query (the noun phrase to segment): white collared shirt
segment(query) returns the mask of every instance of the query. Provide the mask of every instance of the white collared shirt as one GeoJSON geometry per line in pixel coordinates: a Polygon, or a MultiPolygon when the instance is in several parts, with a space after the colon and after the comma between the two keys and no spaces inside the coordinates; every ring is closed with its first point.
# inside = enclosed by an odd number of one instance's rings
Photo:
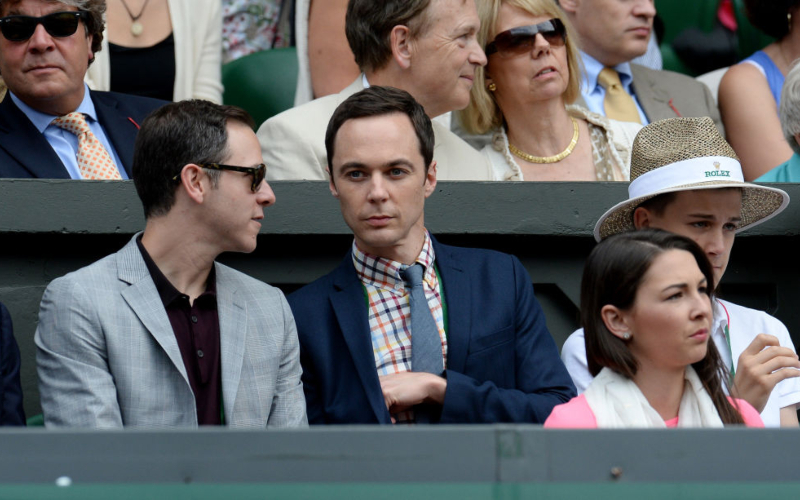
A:
{"type": "MultiPolygon", "coordinates": [[[[583,62],[585,71],[581,86],[581,93],[586,105],[589,110],[599,114],[605,116],[604,104],[605,90],[598,82],[599,73],[606,67],[598,61],[582,51],[580,52],[583,62]]],[[[625,89],[632,97],[639,113],[642,125],[647,125],[649,122],[636,96],[632,86],[633,80],[630,63],[626,62],[612,68],[617,71],[619,75],[621,83],[625,89]]]]}

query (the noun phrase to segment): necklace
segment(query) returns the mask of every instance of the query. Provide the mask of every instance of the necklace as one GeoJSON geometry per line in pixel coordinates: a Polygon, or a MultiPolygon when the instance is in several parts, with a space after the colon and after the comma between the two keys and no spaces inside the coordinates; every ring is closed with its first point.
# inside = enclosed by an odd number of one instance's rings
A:
{"type": "Polygon", "coordinates": [[[143,31],[143,26],[138,20],[142,15],[149,1],[150,0],[145,0],[145,1],[138,15],[134,16],[124,0],[120,0],[122,4],[130,18],[132,22],[131,27],[131,33],[135,38],[141,35],[143,31]]]}
{"type": "Polygon", "coordinates": [[[544,164],[549,164],[558,162],[569,156],[573,151],[579,139],[579,128],[577,120],[573,117],[570,117],[572,121],[574,132],[572,139],[566,149],[557,155],[544,157],[536,156],[532,155],[521,150],[515,146],[509,143],[509,149],[511,153],[520,158],[531,163],[544,164]]]}

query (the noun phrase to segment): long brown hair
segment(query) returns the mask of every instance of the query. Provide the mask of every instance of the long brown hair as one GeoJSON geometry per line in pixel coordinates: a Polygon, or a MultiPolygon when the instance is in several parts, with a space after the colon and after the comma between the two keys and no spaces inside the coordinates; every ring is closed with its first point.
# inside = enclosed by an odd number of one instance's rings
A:
{"type": "MultiPolygon", "coordinates": [[[[603,367],[607,367],[628,378],[633,378],[638,368],[638,363],[625,341],[610,332],[601,318],[601,309],[606,305],[613,305],[622,310],[628,310],[633,306],[643,278],[657,256],[669,250],[683,250],[692,254],[700,270],[707,280],[707,290],[711,298],[714,283],[713,270],[703,250],[693,241],[685,237],[655,229],[647,229],[612,236],[604,240],[593,249],[585,265],[581,287],[581,321],[584,329],[588,366],[592,375],[596,376],[603,367]]],[[[728,378],[728,372],[713,342],[709,341],[706,356],[692,365],[710,396],[724,424],[744,424],[742,417],[726,396],[723,386],[728,378]]]]}

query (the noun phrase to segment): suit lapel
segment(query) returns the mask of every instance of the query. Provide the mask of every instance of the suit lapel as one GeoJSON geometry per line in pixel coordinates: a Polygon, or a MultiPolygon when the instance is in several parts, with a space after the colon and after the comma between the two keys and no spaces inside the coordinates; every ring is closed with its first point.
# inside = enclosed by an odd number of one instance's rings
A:
{"type": "Polygon", "coordinates": [[[97,94],[92,91],[91,95],[99,121],[125,169],[129,178],[132,178],[131,168],[133,160],[134,139],[138,128],[131,118],[118,111],[118,102],[108,93],[97,94]]]}
{"type": "Polygon", "coordinates": [[[662,119],[675,117],[679,115],[665,113],[670,99],[669,95],[661,88],[657,84],[651,77],[649,72],[635,64],[631,64],[631,71],[633,79],[632,86],[638,101],[649,121],[652,122],[662,119]]]}
{"type": "Polygon", "coordinates": [[[129,285],[121,294],[136,315],[161,347],[189,386],[189,381],[177,341],[165,309],[157,290],[135,241],[138,234],[124,247],[117,254],[118,278],[129,285]]]}
{"type": "Polygon", "coordinates": [[[471,281],[458,262],[454,260],[448,248],[441,245],[432,237],[435,253],[435,257],[442,283],[447,310],[448,328],[447,332],[448,344],[447,368],[459,372],[463,372],[468,351],[471,333],[471,313],[473,305],[471,303],[471,281]]]}
{"type": "Polygon", "coordinates": [[[222,373],[222,388],[226,418],[226,422],[231,422],[231,417],[239,388],[246,342],[247,322],[247,312],[245,307],[237,302],[236,298],[237,292],[228,279],[228,274],[219,266],[215,264],[216,268],[217,290],[217,305],[219,314],[220,332],[220,354],[222,373]]]}
{"type": "Polygon", "coordinates": [[[35,178],[55,178],[70,179],[69,174],[62,162],[42,133],[40,133],[27,117],[14,103],[8,93],[0,105],[0,146],[35,178]]]}
{"type": "Polygon", "coordinates": [[[368,319],[368,308],[361,283],[358,279],[353,266],[351,257],[349,252],[344,260],[334,272],[333,280],[334,284],[334,289],[330,295],[330,300],[341,331],[371,406],[379,422],[384,423],[391,423],[391,418],[386,408],[375,364],[368,319]]]}

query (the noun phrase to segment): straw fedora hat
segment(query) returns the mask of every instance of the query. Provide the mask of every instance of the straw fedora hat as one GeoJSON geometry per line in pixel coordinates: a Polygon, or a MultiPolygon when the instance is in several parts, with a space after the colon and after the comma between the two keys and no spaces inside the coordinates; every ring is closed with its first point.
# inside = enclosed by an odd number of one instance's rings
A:
{"type": "Polygon", "coordinates": [[[608,210],[597,222],[594,231],[595,240],[599,241],[614,234],[634,230],[633,215],[636,208],[647,200],[664,193],[703,189],[742,188],[742,200],[741,223],[736,232],[744,230],[767,220],[784,210],[789,202],[789,194],[779,189],[757,185],[745,182],[738,157],[719,132],[711,117],[694,118],[671,118],[651,123],[640,130],[633,143],[631,158],[631,181],[629,185],[629,198],[608,210]]]}

